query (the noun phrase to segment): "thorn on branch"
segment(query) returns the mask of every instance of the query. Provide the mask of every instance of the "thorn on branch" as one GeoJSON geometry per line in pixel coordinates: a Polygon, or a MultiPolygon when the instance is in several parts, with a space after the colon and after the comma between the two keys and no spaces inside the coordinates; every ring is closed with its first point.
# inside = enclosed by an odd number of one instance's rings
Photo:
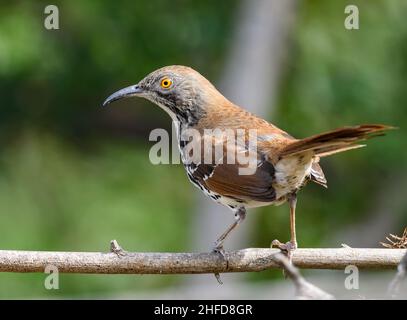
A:
{"type": "Polygon", "coordinates": [[[121,247],[117,241],[118,240],[111,240],[110,243],[110,252],[115,253],[119,258],[127,255],[127,252],[121,247]]]}

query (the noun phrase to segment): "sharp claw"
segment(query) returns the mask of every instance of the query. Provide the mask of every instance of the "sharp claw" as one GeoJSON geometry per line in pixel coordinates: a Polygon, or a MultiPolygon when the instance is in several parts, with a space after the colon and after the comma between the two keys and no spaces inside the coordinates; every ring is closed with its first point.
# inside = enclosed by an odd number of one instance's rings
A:
{"type": "Polygon", "coordinates": [[[222,258],[222,259],[226,261],[226,270],[228,267],[228,257],[226,256],[226,252],[223,247],[224,246],[215,246],[212,250],[213,253],[219,254],[222,258]]]}
{"type": "Polygon", "coordinates": [[[278,248],[283,251],[287,251],[285,252],[296,250],[298,246],[296,242],[290,241],[286,243],[282,243],[278,240],[276,239],[272,241],[271,246],[273,248],[278,248]]]}
{"type": "MultiPolygon", "coordinates": [[[[222,258],[222,259],[226,261],[226,270],[228,267],[228,259],[225,251],[222,244],[216,243],[212,250],[213,253],[219,254],[222,258]]],[[[214,273],[214,275],[217,281],[220,285],[223,285],[220,274],[218,273],[214,273]]]]}
{"type": "Polygon", "coordinates": [[[221,277],[219,273],[215,273],[214,275],[217,281],[220,285],[223,285],[223,283],[221,279],[221,277]]]}
{"type": "Polygon", "coordinates": [[[278,248],[282,249],[280,248],[285,244],[283,244],[278,240],[276,239],[272,241],[271,246],[273,248],[278,248]]]}
{"type": "MultiPolygon", "coordinates": [[[[292,264],[292,254],[295,249],[297,249],[297,243],[293,241],[290,241],[284,244],[279,241],[279,240],[276,239],[272,241],[271,246],[273,248],[278,248],[283,252],[281,253],[285,254],[290,264],[292,264]]],[[[284,278],[287,278],[287,275],[284,268],[283,270],[283,274],[284,278]]]]}
{"type": "MultiPolygon", "coordinates": [[[[279,240],[276,239],[272,241],[271,246],[273,248],[279,248],[287,257],[291,265],[292,263],[292,255],[293,251],[297,249],[298,246],[296,242],[292,241],[290,241],[284,244],[279,241],[279,240]]],[[[283,272],[285,275],[284,271],[283,272]]]]}
{"type": "Polygon", "coordinates": [[[223,259],[227,260],[226,259],[225,250],[224,251],[223,245],[215,245],[213,249],[212,250],[213,253],[217,253],[221,255],[223,259]]]}

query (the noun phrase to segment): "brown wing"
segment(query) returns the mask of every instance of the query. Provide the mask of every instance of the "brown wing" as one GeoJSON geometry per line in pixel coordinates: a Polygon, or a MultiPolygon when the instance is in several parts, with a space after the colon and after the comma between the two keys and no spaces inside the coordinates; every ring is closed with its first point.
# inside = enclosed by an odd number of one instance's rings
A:
{"type": "Polygon", "coordinates": [[[191,178],[196,180],[207,189],[219,194],[243,201],[253,200],[263,202],[271,202],[275,200],[275,191],[272,187],[272,182],[274,174],[274,166],[263,157],[257,153],[247,153],[247,146],[233,146],[229,145],[226,147],[221,140],[215,141],[212,136],[207,136],[203,135],[201,142],[203,146],[204,141],[212,140],[212,150],[202,147],[201,159],[195,159],[190,165],[189,173],[191,178]],[[242,169],[248,169],[248,163],[250,157],[250,163],[255,163],[255,167],[251,170],[251,174],[243,174],[242,169]],[[216,153],[215,149],[221,142],[223,151],[218,159],[214,156],[216,153]],[[235,154],[235,163],[228,163],[227,152],[235,154]],[[237,156],[238,153],[242,154],[245,151],[245,161],[241,161],[237,156]],[[206,152],[211,152],[211,156],[205,158],[206,152]],[[202,161],[200,160],[210,158],[212,161],[202,161]]]}
{"type": "Polygon", "coordinates": [[[197,169],[193,175],[204,186],[208,189],[219,194],[244,201],[253,200],[263,202],[271,202],[275,200],[275,191],[272,187],[272,175],[274,168],[269,162],[263,162],[257,169],[255,173],[251,175],[240,175],[238,171],[239,165],[225,164],[212,165],[204,164],[198,165],[197,169]]]}

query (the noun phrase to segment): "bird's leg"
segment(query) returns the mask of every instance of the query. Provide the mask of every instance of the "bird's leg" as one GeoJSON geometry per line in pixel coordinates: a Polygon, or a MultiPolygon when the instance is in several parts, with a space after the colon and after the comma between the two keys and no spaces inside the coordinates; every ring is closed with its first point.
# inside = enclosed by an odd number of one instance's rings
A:
{"type": "Polygon", "coordinates": [[[296,239],[295,213],[296,209],[297,197],[295,193],[291,193],[293,194],[288,195],[287,200],[289,204],[290,210],[290,233],[291,237],[290,241],[284,244],[277,240],[273,240],[272,243],[272,247],[276,247],[283,251],[287,252],[290,261],[291,261],[292,251],[296,249],[297,249],[298,245],[296,239]]]}
{"type": "Polygon", "coordinates": [[[224,256],[224,253],[223,244],[228,235],[245,219],[246,215],[246,210],[244,207],[240,207],[235,214],[235,222],[231,225],[228,228],[215,242],[215,244],[212,251],[217,252],[224,256]]]}
{"type": "MultiPolygon", "coordinates": [[[[212,250],[212,252],[219,253],[226,262],[226,269],[228,266],[228,260],[225,254],[225,252],[223,246],[224,241],[231,232],[233,230],[245,219],[246,215],[246,210],[244,207],[240,207],[235,214],[235,222],[231,225],[228,228],[215,242],[215,244],[212,250]]],[[[218,283],[222,285],[224,283],[221,281],[220,274],[218,273],[214,273],[216,279],[217,279],[218,283]]]]}
{"type": "Polygon", "coordinates": [[[296,238],[296,232],[295,215],[296,211],[297,197],[295,193],[290,195],[289,194],[288,200],[290,208],[290,233],[291,237],[290,242],[291,247],[294,251],[298,246],[296,238]]]}

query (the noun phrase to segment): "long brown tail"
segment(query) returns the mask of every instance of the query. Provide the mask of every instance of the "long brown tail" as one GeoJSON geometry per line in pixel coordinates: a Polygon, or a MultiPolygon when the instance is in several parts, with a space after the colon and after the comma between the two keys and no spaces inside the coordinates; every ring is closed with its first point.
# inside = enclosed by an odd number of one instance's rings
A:
{"type": "Polygon", "coordinates": [[[367,124],[357,126],[340,128],[332,131],[316,135],[303,139],[299,140],[288,145],[280,152],[280,157],[283,157],[309,151],[313,151],[316,156],[321,157],[327,156],[336,153],[346,151],[352,149],[363,147],[364,145],[357,143],[377,136],[384,135],[384,131],[391,129],[394,129],[394,127],[378,124],[367,124]]]}

